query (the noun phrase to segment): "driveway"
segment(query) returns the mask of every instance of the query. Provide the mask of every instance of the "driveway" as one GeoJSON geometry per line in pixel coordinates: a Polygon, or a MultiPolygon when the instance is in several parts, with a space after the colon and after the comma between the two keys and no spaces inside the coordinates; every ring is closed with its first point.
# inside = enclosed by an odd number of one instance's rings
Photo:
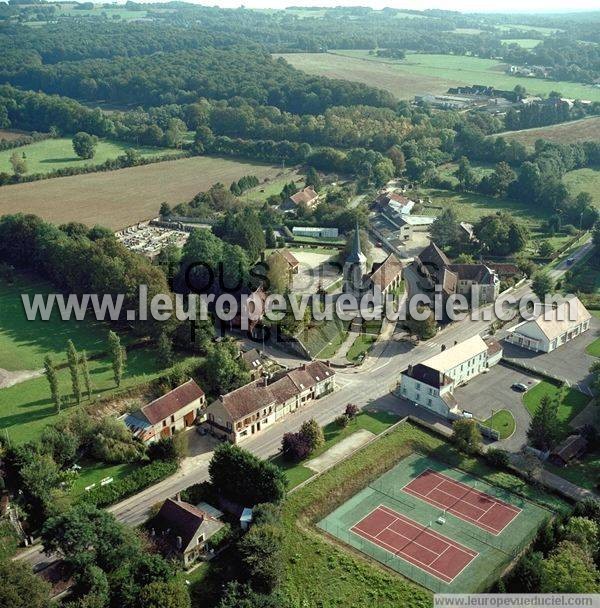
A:
{"type": "Polygon", "coordinates": [[[496,412],[502,409],[510,410],[517,425],[514,434],[509,438],[497,442],[494,446],[513,452],[518,452],[526,442],[526,434],[531,418],[522,401],[522,393],[518,392],[510,387],[515,383],[522,383],[531,387],[538,383],[539,379],[520,371],[499,364],[491,368],[488,373],[479,375],[467,384],[455,390],[455,396],[461,408],[472,413],[477,418],[483,421],[489,418],[492,414],[492,410],[496,412]]]}
{"type": "Polygon", "coordinates": [[[590,387],[591,382],[590,365],[598,359],[585,352],[586,347],[600,336],[600,320],[592,316],[589,330],[571,341],[566,343],[550,353],[536,353],[509,343],[502,341],[505,359],[513,360],[534,370],[568,381],[570,385],[587,394],[592,395],[590,387]]]}

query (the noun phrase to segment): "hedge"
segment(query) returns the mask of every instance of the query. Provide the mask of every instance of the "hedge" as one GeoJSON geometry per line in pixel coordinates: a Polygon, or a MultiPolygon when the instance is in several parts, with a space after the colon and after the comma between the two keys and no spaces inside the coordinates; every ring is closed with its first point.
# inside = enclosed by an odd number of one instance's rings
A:
{"type": "Polygon", "coordinates": [[[115,503],[137,493],[171,475],[177,471],[178,467],[177,461],[171,460],[156,460],[145,466],[136,470],[126,477],[122,479],[105,486],[98,487],[82,495],[80,501],[94,504],[99,507],[104,507],[115,503]]]}

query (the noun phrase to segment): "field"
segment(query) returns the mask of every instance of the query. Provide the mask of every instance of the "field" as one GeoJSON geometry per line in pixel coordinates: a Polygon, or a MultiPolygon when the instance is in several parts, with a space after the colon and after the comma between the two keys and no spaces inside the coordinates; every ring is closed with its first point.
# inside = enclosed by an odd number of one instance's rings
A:
{"type": "Polygon", "coordinates": [[[503,73],[506,65],[495,60],[471,57],[434,54],[408,54],[405,60],[399,61],[369,55],[368,51],[358,50],[337,50],[332,52],[317,54],[306,53],[281,55],[295,67],[309,73],[330,77],[356,81],[388,90],[400,99],[411,99],[416,95],[427,93],[445,93],[450,86],[481,84],[488,85],[505,90],[512,90],[517,85],[524,85],[529,93],[546,95],[554,90],[560,91],[564,96],[595,101],[600,101],[600,89],[571,82],[521,78],[503,73]]]}
{"type": "Polygon", "coordinates": [[[558,417],[562,435],[567,436],[571,429],[568,422],[571,420],[585,408],[589,401],[590,397],[573,388],[563,388],[562,390],[554,384],[544,380],[537,384],[524,394],[523,399],[524,405],[532,416],[537,409],[542,398],[546,396],[553,400],[559,398],[558,417]]]}
{"type": "Polygon", "coordinates": [[[19,156],[24,155],[27,166],[26,175],[48,173],[55,170],[74,167],[81,167],[99,165],[110,159],[114,159],[124,154],[127,149],[136,149],[142,157],[150,158],[175,153],[177,151],[163,148],[139,147],[126,143],[107,140],[100,140],[96,148],[95,154],[92,159],[81,159],[74,153],[71,138],[58,138],[56,139],[47,139],[17,148],[0,152],[0,172],[12,173],[12,167],[10,161],[11,156],[16,152],[19,156]]]}
{"type": "MultiPolygon", "coordinates": [[[[483,461],[463,456],[438,436],[429,433],[410,423],[404,423],[290,495],[283,508],[283,517],[285,529],[284,578],[282,585],[289,605],[312,606],[318,605],[325,606],[363,606],[429,608],[432,600],[429,592],[398,575],[331,537],[325,539],[316,524],[353,496],[357,494],[404,458],[414,453],[428,454],[492,485],[531,501],[554,510],[566,511],[568,507],[561,500],[527,484],[513,475],[490,468],[483,461]]],[[[447,526],[441,533],[446,534],[447,526]]],[[[533,511],[538,512],[535,504],[533,511]]]]}
{"type": "Polygon", "coordinates": [[[44,295],[57,292],[49,283],[33,277],[18,276],[11,286],[0,281],[0,368],[11,371],[40,369],[43,365],[43,360],[46,355],[52,356],[56,364],[66,361],[66,345],[68,339],[72,339],[78,350],[85,350],[90,354],[104,350],[109,329],[107,325],[92,320],[63,322],[56,310],[48,321],[28,321],[21,300],[21,294],[28,294],[31,300],[36,293],[44,295]]]}
{"type": "Polygon", "coordinates": [[[262,180],[266,178],[275,179],[282,169],[260,163],[214,157],[193,157],[185,159],[157,163],[114,171],[89,174],[0,187],[0,215],[19,212],[36,214],[49,221],[57,224],[72,221],[82,222],[88,225],[100,224],[115,230],[156,217],[161,203],[165,201],[171,204],[189,201],[199,192],[204,191],[217,182],[221,182],[227,185],[245,175],[253,174],[262,180]]]}
{"type": "Polygon", "coordinates": [[[473,592],[487,588],[501,573],[504,567],[532,539],[540,525],[551,515],[547,510],[508,492],[495,487],[429,457],[413,454],[353,496],[318,524],[323,530],[381,563],[435,592],[473,592]],[[442,526],[436,520],[444,512],[445,522],[442,526]],[[465,494],[465,486],[472,489],[465,494]]]}
{"type": "MultiPolygon", "coordinates": [[[[40,377],[0,390],[0,434],[8,436],[13,443],[21,443],[37,438],[46,425],[53,423],[73,410],[76,406],[73,400],[68,408],[63,408],[58,414],[50,396],[49,386],[45,377],[40,377]]],[[[108,359],[92,360],[88,363],[93,387],[93,398],[99,397],[103,398],[151,380],[163,373],[163,368],[159,363],[155,351],[145,348],[128,352],[126,366],[120,388],[115,387],[111,363],[108,359]]],[[[60,395],[72,395],[70,373],[67,367],[57,372],[60,395]]],[[[82,405],[90,403],[84,399],[82,405]]]]}
{"type": "Polygon", "coordinates": [[[600,170],[596,170],[589,168],[584,168],[569,172],[564,175],[564,181],[573,195],[577,195],[581,192],[587,192],[593,197],[593,201],[596,207],[600,209],[600,170]]]}
{"type": "Polygon", "coordinates": [[[499,135],[508,140],[518,141],[530,149],[533,149],[536,140],[541,139],[563,144],[576,143],[582,141],[597,140],[600,136],[600,117],[592,117],[583,119],[544,127],[501,133],[499,135]]]}
{"type": "Polygon", "coordinates": [[[29,134],[28,132],[24,131],[13,130],[7,129],[0,129],[0,141],[4,140],[7,141],[13,141],[22,137],[29,134]]]}

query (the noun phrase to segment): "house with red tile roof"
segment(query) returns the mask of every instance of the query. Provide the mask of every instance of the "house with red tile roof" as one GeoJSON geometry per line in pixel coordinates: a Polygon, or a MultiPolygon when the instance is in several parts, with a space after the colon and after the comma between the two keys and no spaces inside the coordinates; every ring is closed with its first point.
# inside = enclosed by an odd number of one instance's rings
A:
{"type": "Polygon", "coordinates": [[[212,434],[235,443],[262,431],[287,415],[295,411],[309,401],[317,399],[335,389],[335,371],[327,364],[320,361],[313,361],[271,379],[263,377],[220,397],[207,407],[205,425],[212,434]]]}
{"type": "Polygon", "coordinates": [[[166,437],[170,437],[177,431],[193,425],[202,412],[206,405],[205,393],[194,380],[190,380],[134,412],[124,415],[122,419],[135,436],[147,444],[166,437]]]}
{"type": "Polygon", "coordinates": [[[303,205],[310,209],[318,203],[319,196],[311,186],[307,186],[286,199],[280,206],[281,211],[289,211],[296,210],[301,205],[303,205]]]}

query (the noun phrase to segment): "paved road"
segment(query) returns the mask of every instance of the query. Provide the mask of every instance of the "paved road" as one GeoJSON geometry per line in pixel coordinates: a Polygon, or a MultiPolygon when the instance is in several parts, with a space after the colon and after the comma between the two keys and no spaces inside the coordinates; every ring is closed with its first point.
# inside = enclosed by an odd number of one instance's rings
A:
{"type": "MultiPolygon", "coordinates": [[[[467,320],[450,324],[429,341],[415,346],[394,334],[390,340],[377,344],[362,366],[339,371],[336,376],[339,388],[333,393],[309,404],[289,417],[263,431],[258,435],[249,438],[240,445],[263,459],[278,453],[283,433],[297,431],[304,421],[314,417],[322,426],[328,423],[344,412],[346,404],[351,402],[363,408],[371,405],[384,410],[387,404],[392,412],[397,399],[389,393],[396,387],[400,372],[410,364],[416,364],[441,351],[442,345],[449,346],[478,334],[482,334],[488,331],[494,316],[487,320],[467,320]]],[[[210,456],[210,451],[192,467],[184,467],[180,472],[132,497],[107,509],[120,521],[132,525],[139,525],[147,519],[150,507],[191,485],[208,479],[208,464],[210,456]]],[[[50,564],[53,560],[44,556],[39,547],[33,547],[19,554],[18,558],[25,558],[37,569],[50,564]]],[[[527,284],[510,293],[515,297],[519,297],[531,291],[527,284]]],[[[264,349],[274,357],[281,354],[276,347],[267,344],[264,349]]],[[[286,355],[286,362],[298,362],[297,358],[286,355]]],[[[559,268],[556,272],[563,273],[567,268],[559,268]]],[[[571,256],[579,256],[580,251],[571,256]]]]}

